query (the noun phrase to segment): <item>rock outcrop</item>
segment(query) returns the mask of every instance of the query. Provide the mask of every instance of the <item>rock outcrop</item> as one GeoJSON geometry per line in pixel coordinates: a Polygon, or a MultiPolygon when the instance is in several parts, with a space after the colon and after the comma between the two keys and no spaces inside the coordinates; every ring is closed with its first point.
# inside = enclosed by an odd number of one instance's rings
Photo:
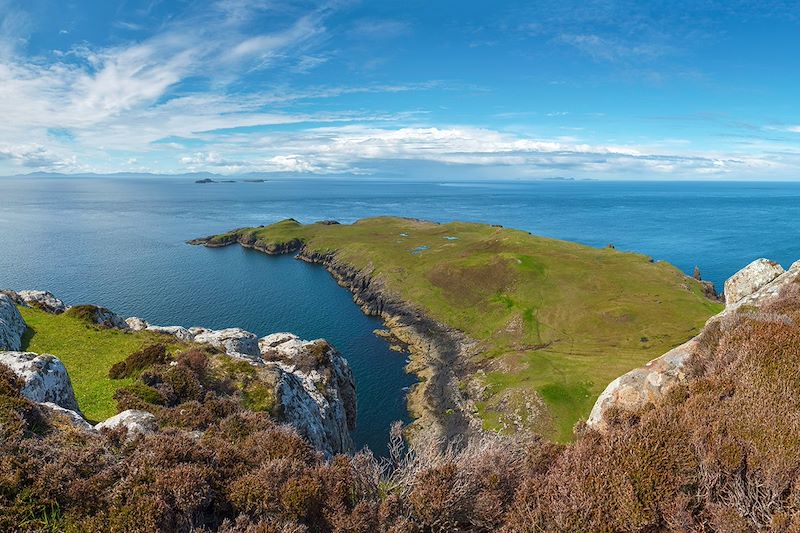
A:
{"type": "Polygon", "coordinates": [[[141,318],[137,317],[130,317],[124,320],[131,331],[140,331],[148,328],[149,326],[148,322],[147,322],[141,318]]]}
{"type": "Polygon", "coordinates": [[[226,352],[230,356],[243,358],[258,361],[261,356],[259,349],[258,339],[256,335],[239,328],[230,328],[219,330],[208,330],[201,328],[192,328],[193,338],[194,342],[208,344],[226,352]]]}
{"type": "Polygon", "coordinates": [[[356,428],[356,403],[355,382],[349,365],[339,352],[325,340],[305,341],[290,333],[279,333],[262,338],[259,342],[264,364],[276,373],[276,400],[279,406],[277,410],[279,419],[293,426],[319,449],[332,453],[351,452],[354,446],[349,432],[356,428]]]}
{"type": "Polygon", "coordinates": [[[784,273],[784,269],[778,264],[772,261],[762,258],[754,261],[728,279],[724,285],[725,305],[731,305],[754,293],[784,273]]]}
{"type": "Polygon", "coordinates": [[[17,351],[21,349],[21,339],[27,328],[25,322],[16,306],[15,302],[11,297],[6,294],[0,294],[0,350],[4,350],[17,351]]]}
{"type": "Polygon", "coordinates": [[[68,308],[63,301],[57,298],[51,293],[47,291],[35,290],[25,290],[16,292],[24,303],[30,307],[38,308],[46,312],[54,314],[59,314],[65,312],[68,308]]]}
{"type": "Polygon", "coordinates": [[[26,398],[39,403],[50,402],[69,410],[79,411],[70,379],[66,369],[63,364],[57,357],[47,354],[41,355],[29,352],[9,351],[0,352],[0,364],[6,365],[25,382],[21,392],[26,398]]]}
{"type": "MultiPolygon", "coordinates": [[[[649,403],[658,404],[673,386],[686,382],[687,376],[685,369],[687,363],[698,353],[699,341],[703,333],[641,367],[624,374],[609,384],[597,400],[587,421],[587,426],[603,431],[606,427],[605,414],[612,408],[628,411],[637,411],[649,403]]],[[[749,307],[756,308],[776,300],[787,285],[800,282],[800,261],[795,262],[786,272],[779,264],[760,258],[738,272],[725,282],[725,297],[727,304],[724,310],[707,321],[704,331],[715,325],[724,323],[726,317],[749,307]]]]}
{"type": "Polygon", "coordinates": [[[111,417],[104,421],[97,424],[94,428],[99,431],[105,429],[115,429],[123,426],[127,431],[128,439],[137,436],[150,434],[158,430],[158,424],[155,416],[149,412],[138,410],[126,410],[116,415],[111,417]]]}

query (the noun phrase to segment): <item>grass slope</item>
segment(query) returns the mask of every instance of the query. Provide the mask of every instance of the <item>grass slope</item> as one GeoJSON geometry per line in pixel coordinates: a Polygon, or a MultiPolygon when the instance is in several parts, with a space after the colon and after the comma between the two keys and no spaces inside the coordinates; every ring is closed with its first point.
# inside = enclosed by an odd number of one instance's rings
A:
{"type": "Polygon", "coordinates": [[[37,309],[20,307],[20,311],[28,327],[23,340],[23,349],[37,353],[47,353],[57,356],[64,364],[69,374],[79,406],[85,416],[92,421],[101,421],[117,413],[116,404],[113,397],[115,391],[134,382],[137,376],[115,380],[110,379],[108,375],[110,367],[146,345],[156,342],[166,343],[170,341],[169,337],[150,332],[126,332],[115,329],[98,328],[79,318],[65,314],[57,315],[49,314],[37,309]]]}
{"type": "Polygon", "coordinates": [[[708,317],[721,310],[721,305],[704,298],[700,284],[665,262],[652,263],[646,256],[534,236],[522,231],[471,223],[438,224],[399,218],[371,218],[348,225],[301,224],[291,219],[266,227],[240,229],[211,239],[211,244],[225,242],[240,234],[252,234],[258,245],[279,244],[300,238],[311,251],[335,251],[340,259],[383,279],[390,290],[436,319],[458,329],[482,343],[477,365],[485,371],[486,399],[479,404],[480,414],[487,427],[500,428],[516,424],[533,428],[557,440],[569,440],[575,422],[587,416],[597,396],[610,381],[695,335],[708,317]],[[528,416],[538,408],[540,416],[528,416]]]}

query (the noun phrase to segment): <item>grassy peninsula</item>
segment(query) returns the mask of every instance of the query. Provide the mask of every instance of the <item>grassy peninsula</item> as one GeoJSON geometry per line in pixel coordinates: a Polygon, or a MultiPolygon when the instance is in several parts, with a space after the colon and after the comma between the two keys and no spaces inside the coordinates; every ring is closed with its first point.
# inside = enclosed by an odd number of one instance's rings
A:
{"type": "Polygon", "coordinates": [[[705,297],[702,285],[666,262],[655,262],[643,255],[606,248],[599,249],[491,225],[464,223],[439,224],[409,219],[384,217],[365,219],[349,225],[325,223],[303,224],[291,219],[267,226],[244,228],[191,242],[213,247],[239,243],[269,253],[303,252],[330,256],[379,282],[383,289],[434,320],[462,332],[477,343],[463,363],[468,370],[457,384],[475,399],[476,410],[485,427],[505,429],[530,428],[558,441],[569,440],[574,423],[586,417],[599,393],[611,380],[696,335],[706,320],[721,309],[722,305],[705,297]]]}

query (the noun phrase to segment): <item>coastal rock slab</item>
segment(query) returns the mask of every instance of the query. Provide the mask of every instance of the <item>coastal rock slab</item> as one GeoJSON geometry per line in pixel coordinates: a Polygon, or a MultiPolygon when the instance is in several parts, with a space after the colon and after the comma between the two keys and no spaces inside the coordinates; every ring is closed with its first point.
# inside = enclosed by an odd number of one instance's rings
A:
{"type": "Polygon", "coordinates": [[[762,258],[754,261],[739,271],[726,281],[724,285],[724,292],[726,305],[734,304],[746,297],[754,293],[784,273],[784,269],[778,263],[762,258]]]}
{"type": "Polygon", "coordinates": [[[28,306],[37,308],[49,313],[58,314],[65,312],[68,308],[63,301],[57,298],[51,293],[47,291],[35,290],[26,290],[16,292],[28,306]]]}
{"type": "Polygon", "coordinates": [[[21,349],[21,339],[27,328],[27,327],[13,299],[5,294],[0,294],[0,350],[4,350],[17,351],[21,349]]]}
{"type": "Polygon", "coordinates": [[[131,331],[139,331],[147,329],[149,325],[144,319],[137,317],[130,317],[124,320],[131,331]]]}
{"type": "Polygon", "coordinates": [[[187,328],[180,326],[164,326],[148,325],[145,329],[153,332],[171,335],[182,341],[190,342],[190,341],[194,340],[194,336],[187,328]]]}
{"type": "Polygon", "coordinates": [[[306,341],[290,333],[278,333],[261,338],[259,343],[263,360],[277,373],[276,397],[281,406],[279,410],[281,420],[296,427],[313,445],[328,455],[353,451],[354,446],[350,433],[356,426],[356,398],[355,383],[350,366],[339,352],[325,340],[306,341]]]}
{"type": "Polygon", "coordinates": [[[231,356],[244,358],[256,361],[260,361],[261,355],[259,348],[258,339],[255,334],[251,333],[240,328],[228,328],[220,330],[207,330],[199,331],[194,337],[194,342],[209,344],[224,351],[231,356]]]}
{"type": "Polygon", "coordinates": [[[662,356],[651,361],[641,368],[635,369],[619,377],[609,384],[597,400],[587,421],[587,425],[595,429],[605,429],[604,413],[612,406],[628,411],[637,411],[649,403],[657,403],[673,385],[686,382],[686,375],[684,371],[685,364],[695,352],[698,343],[695,339],[691,340],[671,350],[662,356]]]}
{"type": "Polygon", "coordinates": [[[57,357],[47,354],[41,355],[29,352],[7,351],[0,353],[0,364],[6,365],[24,381],[24,385],[21,391],[22,395],[31,400],[39,403],[50,402],[70,410],[79,411],[69,376],[63,364],[57,357]]]}
{"type": "Polygon", "coordinates": [[[47,410],[51,414],[51,419],[55,418],[76,429],[86,431],[92,431],[94,430],[93,426],[82,417],[78,412],[68,409],[66,409],[52,402],[45,402],[38,404],[47,410]]]}
{"type": "Polygon", "coordinates": [[[98,431],[104,429],[114,429],[120,427],[126,428],[128,433],[129,438],[138,435],[145,435],[153,433],[158,430],[158,424],[155,416],[149,412],[138,410],[126,410],[104,421],[97,424],[94,428],[98,431]]]}

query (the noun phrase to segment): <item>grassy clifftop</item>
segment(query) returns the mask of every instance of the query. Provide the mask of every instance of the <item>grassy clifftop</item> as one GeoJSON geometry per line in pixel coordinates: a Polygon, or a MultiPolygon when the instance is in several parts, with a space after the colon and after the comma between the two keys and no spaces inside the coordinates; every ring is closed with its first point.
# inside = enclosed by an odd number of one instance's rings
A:
{"type": "Polygon", "coordinates": [[[480,343],[472,364],[485,388],[478,403],[479,414],[487,427],[529,427],[558,440],[569,440],[574,422],[587,416],[595,399],[609,381],[695,335],[708,317],[721,310],[721,305],[704,297],[701,285],[667,263],[654,263],[646,256],[538,237],[525,232],[481,224],[461,223],[439,224],[399,218],[371,218],[350,225],[302,224],[290,219],[270,226],[240,229],[201,241],[210,247],[240,242],[267,251],[294,251],[302,244],[308,252],[335,253],[338,260],[382,280],[386,289],[433,318],[463,332],[480,343]]]}
{"type": "Polygon", "coordinates": [[[23,340],[23,349],[37,353],[47,353],[55,355],[63,362],[69,373],[79,407],[87,419],[95,422],[103,420],[117,413],[114,394],[118,389],[132,384],[136,378],[111,379],[108,374],[109,368],[147,345],[159,342],[176,346],[181,345],[167,336],[147,331],[128,332],[112,328],[96,328],[79,317],[66,313],[58,315],[47,313],[36,308],[18,307],[28,327],[23,340]]]}

